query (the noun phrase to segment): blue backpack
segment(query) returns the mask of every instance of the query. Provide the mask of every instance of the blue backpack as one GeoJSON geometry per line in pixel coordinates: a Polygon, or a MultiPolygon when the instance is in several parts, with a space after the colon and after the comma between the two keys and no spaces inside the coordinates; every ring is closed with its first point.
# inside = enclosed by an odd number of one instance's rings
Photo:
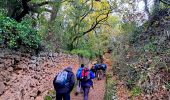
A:
{"type": "Polygon", "coordinates": [[[79,80],[80,79],[82,70],[83,68],[80,67],[77,71],[76,76],[79,80]]]}
{"type": "Polygon", "coordinates": [[[106,69],[107,68],[106,64],[101,64],[102,68],[106,69]]]}
{"type": "Polygon", "coordinates": [[[67,81],[67,76],[68,72],[66,71],[62,71],[61,73],[60,71],[55,80],[55,82],[57,85],[62,87],[66,85],[67,81]]]}

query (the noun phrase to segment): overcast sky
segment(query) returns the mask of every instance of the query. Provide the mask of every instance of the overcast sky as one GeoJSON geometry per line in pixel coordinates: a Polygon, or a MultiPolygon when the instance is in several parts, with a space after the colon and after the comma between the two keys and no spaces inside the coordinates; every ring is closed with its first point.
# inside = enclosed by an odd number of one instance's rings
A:
{"type": "MultiPolygon", "coordinates": [[[[144,7],[145,5],[143,1],[143,0],[139,2],[138,7],[138,11],[144,11],[144,7]]],[[[153,2],[153,0],[148,0],[148,7],[150,8],[152,6],[153,2]]]]}

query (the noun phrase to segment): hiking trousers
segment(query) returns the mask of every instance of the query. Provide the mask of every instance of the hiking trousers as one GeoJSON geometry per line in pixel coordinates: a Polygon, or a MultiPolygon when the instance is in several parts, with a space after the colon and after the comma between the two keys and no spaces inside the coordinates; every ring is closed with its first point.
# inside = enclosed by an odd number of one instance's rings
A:
{"type": "Polygon", "coordinates": [[[88,98],[90,87],[82,87],[84,94],[84,99],[82,100],[88,100],[88,98]]]}
{"type": "Polygon", "coordinates": [[[56,93],[56,100],[70,100],[70,93],[56,93]]]}
{"type": "Polygon", "coordinates": [[[77,82],[76,92],[79,93],[81,92],[81,81],[79,79],[77,82]]]}

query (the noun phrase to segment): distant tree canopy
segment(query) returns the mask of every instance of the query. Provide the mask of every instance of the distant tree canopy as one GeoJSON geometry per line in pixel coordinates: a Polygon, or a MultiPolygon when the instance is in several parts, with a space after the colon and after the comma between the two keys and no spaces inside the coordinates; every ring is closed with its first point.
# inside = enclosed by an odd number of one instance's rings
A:
{"type": "Polygon", "coordinates": [[[7,16],[9,16],[9,17],[14,19],[19,22],[23,19],[22,18],[26,16],[26,14],[33,13],[40,13],[44,11],[51,12],[51,10],[43,8],[40,7],[47,5],[48,4],[56,3],[52,1],[38,0],[2,0],[0,1],[1,9],[2,7],[4,11],[7,11],[7,16]]]}
{"type": "MultiPolygon", "coordinates": [[[[22,46],[35,49],[39,48],[42,44],[45,48],[56,51],[61,50],[71,51],[76,49],[78,51],[84,49],[92,54],[97,54],[101,53],[111,46],[112,41],[115,40],[114,36],[119,34],[131,32],[131,30],[135,30],[130,25],[128,29],[126,27],[132,23],[135,25],[141,24],[145,22],[145,13],[136,12],[138,3],[137,0],[0,0],[0,15],[1,19],[0,26],[1,33],[0,38],[1,44],[4,44],[11,48],[18,48],[22,46]],[[97,49],[100,48],[100,50],[97,49]]],[[[145,12],[150,16],[152,15],[148,5],[148,0],[140,0],[145,2],[145,12]]],[[[169,4],[169,2],[165,0],[156,0],[161,2],[165,5],[169,4]]],[[[157,1],[155,0],[154,3],[157,1]]]]}

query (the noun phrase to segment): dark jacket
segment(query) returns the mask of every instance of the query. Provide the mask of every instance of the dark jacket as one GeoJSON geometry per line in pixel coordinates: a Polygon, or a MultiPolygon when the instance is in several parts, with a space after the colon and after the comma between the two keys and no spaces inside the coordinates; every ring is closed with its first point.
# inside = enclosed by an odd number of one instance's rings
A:
{"type": "Polygon", "coordinates": [[[95,78],[95,75],[94,74],[91,70],[90,72],[90,79],[86,81],[81,81],[81,86],[84,87],[89,87],[93,86],[93,81],[91,80],[95,78]]]}
{"type": "Polygon", "coordinates": [[[73,72],[72,73],[72,68],[68,67],[69,68],[63,69],[68,72],[67,78],[67,82],[65,83],[69,83],[64,87],[60,87],[54,83],[56,78],[57,78],[57,76],[54,78],[53,83],[54,87],[56,91],[56,93],[67,93],[71,92],[74,86],[75,82],[75,76],[73,72]]]}

